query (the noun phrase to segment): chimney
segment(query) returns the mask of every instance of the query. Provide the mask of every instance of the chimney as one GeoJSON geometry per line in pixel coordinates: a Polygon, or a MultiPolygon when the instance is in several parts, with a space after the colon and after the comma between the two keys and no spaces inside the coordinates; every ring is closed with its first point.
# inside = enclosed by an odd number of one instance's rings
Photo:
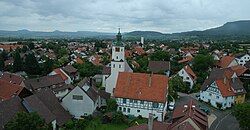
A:
{"type": "Polygon", "coordinates": [[[148,124],[148,130],[153,130],[153,114],[151,113],[149,113],[148,124]]]}

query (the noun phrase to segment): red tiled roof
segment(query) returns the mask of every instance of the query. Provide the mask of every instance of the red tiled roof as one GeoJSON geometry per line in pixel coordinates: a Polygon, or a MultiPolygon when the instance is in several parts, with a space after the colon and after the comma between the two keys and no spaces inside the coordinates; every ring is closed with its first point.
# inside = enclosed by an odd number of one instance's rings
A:
{"type": "Polygon", "coordinates": [[[8,72],[4,72],[6,73],[3,73],[2,77],[0,74],[0,79],[4,79],[2,80],[9,82],[13,84],[17,84],[20,85],[24,79],[24,78],[18,75],[9,73],[8,72]]]}
{"type": "Polygon", "coordinates": [[[231,86],[228,80],[226,79],[218,79],[220,80],[216,80],[216,85],[217,83],[218,88],[220,91],[223,97],[232,96],[236,95],[235,94],[231,88],[231,86]]]}
{"type": "Polygon", "coordinates": [[[163,75],[154,74],[138,73],[124,72],[120,72],[118,76],[116,87],[114,92],[114,96],[116,97],[142,100],[165,103],[166,101],[166,97],[168,86],[168,80],[169,80],[167,76],[163,75]]]}
{"type": "Polygon", "coordinates": [[[223,68],[227,68],[230,64],[235,58],[232,56],[225,56],[221,58],[219,63],[218,64],[219,66],[223,68]]]}
{"type": "Polygon", "coordinates": [[[17,95],[22,91],[23,87],[20,86],[15,84],[10,83],[2,79],[0,79],[0,99],[6,100],[12,98],[12,96],[17,95]]]}
{"type": "Polygon", "coordinates": [[[85,62],[78,57],[76,59],[76,63],[81,64],[83,64],[85,62]]]}
{"type": "Polygon", "coordinates": [[[135,46],[134,51],[136,54],[141,55],[145,54],[145,52],[142,47],[136,47],[135,46]]]}
{"type": "Polygon", "coordinates": [[[0,44],[0,48],[2,48],[7,51],[10,51],[11,49],[14,50],[18,47],[21,48],[24,46],[22,45],[8,44],[2,44],[4,45],[0,44]]]}
{"type": "Polygon", "coordinates": [[[182,59],[178,61],[178,63],[182,63],[189,62],[193,60],[193,57],[189,56],[187,56],[182,59]]]}
{"type": "Polygon", "coordinates": [[[60,75],[60,76],[64,81],[68,79],[68,77],[64,74],[60,68],[58,68],[54,70],[55,73],[59,75],[60,75]]]}
{"type": "Polygon", "coordinates": [[[247,69],[246,67],[239,65],[235,66],[232,66],[231,68],[237,75],[238,76],[242,75],[247,69]]]}
{"type": "Polygon", "coordinates": [[[132,51],[130,50],[125,50],[125,57],[128,58],[132,57],[132,51]]]}
{"type": "Polygon", "coordinates": [[[184,69],[189,75],[192,79],[192,80],[196,80],[197,76],[196,75],[193,71],[189,65],[186,65],[184,68],[184,69]]]}
{"type": "MultiPolygon", "coordinates": [[[[154,121],[153,124],[153,130],[169,130],[169,125],[171,125],[163,122],[154,121]]],[[[142,125],[133,126],[126,129],[127,130],[148,130],[148,125],[146,124],[140,124],[142,125]]]]}

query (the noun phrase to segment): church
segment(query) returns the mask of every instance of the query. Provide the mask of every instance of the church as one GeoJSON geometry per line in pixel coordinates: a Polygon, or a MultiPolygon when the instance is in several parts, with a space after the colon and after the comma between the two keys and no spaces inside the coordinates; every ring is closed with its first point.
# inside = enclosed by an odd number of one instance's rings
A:
{"type": "Polygon", "coordinates": [[[104,77],[103,80],[103,87],[105,87],[105,91],[111,94],[112,97],[113,95],[115,86],[116,86],[117,79],[119,72],[133,72],[133,71],[128,64],[125,58],[125,50],[124,43],[122,41],[122,36],[119,28],[119,31],[117,35],[116,36],[116,42],[115,40],[112,44],[112,52],[111,69],[111,74],[104,77]]]}

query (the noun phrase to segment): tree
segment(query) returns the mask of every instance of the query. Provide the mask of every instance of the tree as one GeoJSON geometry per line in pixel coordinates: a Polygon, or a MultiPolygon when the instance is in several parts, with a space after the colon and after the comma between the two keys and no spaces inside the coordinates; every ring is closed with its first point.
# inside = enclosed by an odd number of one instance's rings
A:
{"type": "Polygon", "coordinates": [[[88,77],[93,76],[99,73],[101,73],[101,68],[102,70],[101,66],[96,66],[90,62],[87,61],[83,64],[75,64],[74,67],[78,69],[81,77],[88,77]]]}
{"type": "Polygon", "coordinates": [[[33,50],[35,47],[33,42],[28,42],[28,46],[30,50],[33,50]]]}
{"type": "Polygon", "coordinates": [[[33,53],[31,53],[27,55],[25,61],[25,65],[24,63],[25,70],[28,74],[32,75],[36,75],[40,74],[40,67],[36,59],[36,58],[33,53]]]}
{"type": "Polygon", "coordinates": [[[5,66],[4,60],[1,54],[0,57],[0,71],[3,71],[4,70],[4,66],[5,66]]]}
{"type": "MultiPolygon", "coordinates": [[[[174,76],[174,77],[170,79],[169,84],[170,88],[174,89],[173,90],[173,91],[178,92],[188,93],[189,92],[189,88],[190,87],[186,86],[186,82],[185,84],[180,76],[174,76]]],[[[172,95],[173,97],[176,95],[172,95]]]]}
{"type": "Polygon", "coordinates": [[[214,60],[212,56],[210,55],[199,54],[196,56],[195,57],[193,61],[193,67],[196,72],[203,71],[205,71],[209,69],[210,66],[211,68],[214,64],[214,60]]]}
{"type": "Polygon", "coordinates": [[[150,55],[150,60],[155,61],[169,61],[170,60],[170,56],[168,52],[163,51],[159,50],[156,51],[156,52],[150,55]]]}
{"type": "Polygon", "coordinates": [[[244,130],[249,130],[250,128],[250,124],[249,126],[250,122],[250,103],[242,103],[244,104],[239,104],[235,106],[232,113],[233,113],[233,114],[239,122],[240,127],[244,130]]]}
{"type": "Polygon", "coordinates": [[[107,101],[107,105],[106,112],[112,112],[116,111],[118,106],[116,100],[114,99],[108,99],[107,101]]]}
{"type": "Polygon", "coordinates": [[[117,111],[119,112],[115,112],[113,115],[112,120],[111,122],[115,124],[121,124],[125,122],[126,122],[126,118],[122,113],[121,111],[117,111]]]}
{"type": "Polygon", "coordinates": [[[68,55],[68,50],[64,47],[63,47],[59,49],[58,54],[59,59],[60,58],[66,56],[64,55],[68,55]]]}
{"type": "Polygon", "coordinates": [[[54,65],[54,61],[51,59],[47,58],[45,62],[43,63],[42,68],[42,74],[45,75],[46,75],[53,70],[54,65]]]}
{"type": "Polygon", "coordinates": [[[40,118],[40,116],[36,113],[31,113],[19,112],[21,113],[17,113],[17,115],[10,121],[5,125],[5,129],[8,130],[47,130],[49,128],[47,124],[46,126],[44,119],[40,118]]]}
{"type": "Polygon", "coordinates": [[[15,72],[23,70],[23,62],[21,58],[19,53],[18,52],[14,52],[13,56],[14,60],[13,67],[13,71],[15,72]]]}
{"type": "Polygon", "coordinates": [[[88,121],[85,119],[80,119],[78,120],[72,120],[68,121],[65,125],[65,130],[84,130],[87,126],[89,122],[90,121],[88,121]]]}
{"type": "Polygon", "coordinates": [[[136,68],[135,72],[147,72],[148,64],[149,63],[148,58],[147,56],[137,56],[136,58],[136,62],[141,66],[138,68],[136,68]]]}

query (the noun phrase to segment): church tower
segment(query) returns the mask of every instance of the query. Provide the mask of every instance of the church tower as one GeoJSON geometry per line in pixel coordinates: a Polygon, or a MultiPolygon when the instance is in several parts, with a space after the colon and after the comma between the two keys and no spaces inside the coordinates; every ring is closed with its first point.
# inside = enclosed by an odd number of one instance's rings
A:
{"type": "Polygon", "coordinates": [[[104,81],[102,82],[105,82],[105,91],[111,93],[111,96],[113,96],[114,89],[116,85],[117,80],[119,72],[123,72],[127,71],[128,72],[132,72],[132,70],[127,63],[125,59],[125,50],[124,43],[122,41],[122,36],[119,28],[118,34],[116,36],[116,40],[113,42],[112,47],[112,51],[111,68],[111,75],[104,81]]]}

